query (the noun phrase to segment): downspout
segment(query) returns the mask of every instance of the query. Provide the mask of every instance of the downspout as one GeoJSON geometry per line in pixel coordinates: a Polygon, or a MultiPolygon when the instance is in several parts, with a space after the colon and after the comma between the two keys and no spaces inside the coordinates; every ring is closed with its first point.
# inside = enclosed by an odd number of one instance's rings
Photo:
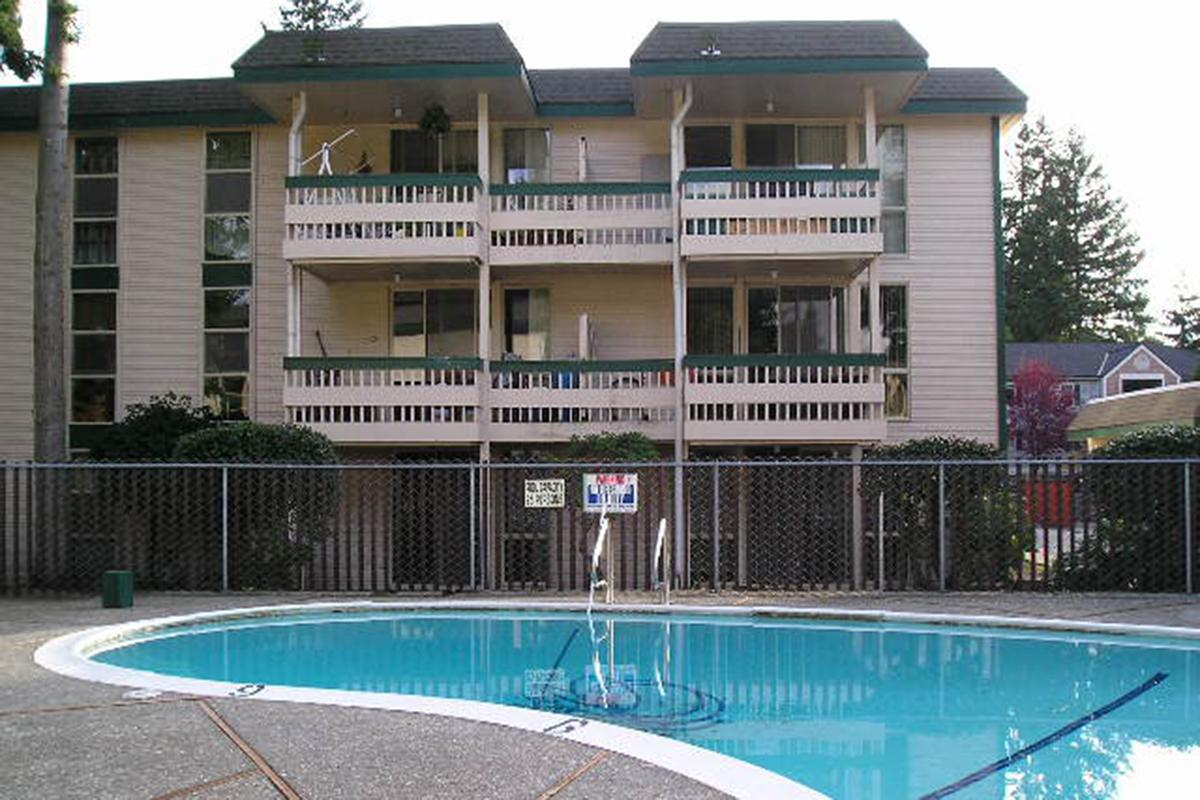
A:
{"type": "Polygon", "coordinates": [[[682,230],[681,203],[681,174],[684,166],[683,137],[682,125],[693,101],[692,84],[688,81],[683,91],[682,100],[671,121],[671,172],[672,208],[672,276],[674,319],[675,386],[676,390],[675,407],[674,448],[675,465],[674,470],[674,548],[673,569],[680,586],[684,586],[685,540],[685,502],[683,461],[684,456],[685,380],[683,361],[686,349],[684,276],[680,242],[682,230]]]}
{"type": "Polygon", "coordinates": [[[302,157],[301,150],[301,128],[306,120],[307,112],[307,101],[306,92],[302,90],[293,100],[292,121],[289,133],[289,151],[288,176],[296,176],[300,174],[302,157]]]}

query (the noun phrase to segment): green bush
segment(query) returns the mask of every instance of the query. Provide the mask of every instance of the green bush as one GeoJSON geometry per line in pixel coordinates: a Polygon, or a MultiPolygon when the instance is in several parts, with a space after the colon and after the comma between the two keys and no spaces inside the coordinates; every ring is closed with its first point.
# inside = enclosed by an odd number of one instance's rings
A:
{"type": "Polygon", "coordinates": [[[180,462],[252,465],[291,465],[266,468],[246,466],[229,470],[230,583],[235,589],[297,589],[304,566],[310,563],[318,546],[333,534],[340,495],[340,476],[337,470],[314,468],[338,463],[333,445],[325,436],[305,428],[244,422],[216,426],[182,437],[175,448],[174,458],[180,462]]]}
{"type": "Polygon", "coordinates": [[[939,532],[944,512],[947,537],[947,587],[962,589],[992,589],[1011,585],[1016,579],[1025,553],[1034,543],[1033,526],[1004,464],[945,464],[945,510],[939,509],[939,469],[937,465],[907,464],[886,465],[891,461],[995,461],[1002,456],[997,448],[977,441],[954,437],[931,437],[878,448],[867,453],[862,471],[862,492],[869,513],[876,513],[878,496],[884,497],[885,530],[898,535],[886,557],[892,578],[915,588],[933,588],[939,584],[939,532]]]}
{"type": "Polygon", "coordinates": [[[212,427],[217,421],[207,407],[194,405],[189,397],[169,394],[152,397],[148,403],[130,405],[123,419],[108,428],[91,450],[90,457],[97,460],[150,462],[167,460],[172,457],[178,440],[185,436],[212,427]]]}
{"type": "Polygon", "coordinates": [[[661,460],[661,455],[657,446],[644,434],[632,432],[618,434],[605,432],[583,436],[573,436],[567,447],[566,456],[570,461],[625,463],[651,462],[661,460]]]}
{"type": "MultiPolygon", "coordinates": [[[[1055,578],[1061,587],[1073,590],[1094,590],[1181,591],[1185,585],[1186,552],[1183,540],[1183,470],[1180,464],[1139,463],[1135,464],[1085,463],[1079,487],[1096,514],[1096,531],[1060,560],[1055,578]]],[[[1092,454],[1098,459],[1200,458],[1200,428],[1166,424],[1138,431],[1116,438],[1092,454]]]]}

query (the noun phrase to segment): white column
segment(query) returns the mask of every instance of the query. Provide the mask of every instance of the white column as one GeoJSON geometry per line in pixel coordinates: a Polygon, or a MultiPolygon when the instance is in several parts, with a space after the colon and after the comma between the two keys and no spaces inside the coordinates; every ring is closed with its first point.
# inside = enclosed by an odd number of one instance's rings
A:
{"type": "Polygon", "coordinates": [[[287,303],[287,340],[286,354],[291,357],[302,355],[302,286],[303,276],[302,269],[294,264],[289,264],[287,303]]]}
{"type": "Polygon", "coordinates": [[[867,168],[874,169],[879,167],[876,129],[877,125],[876,120],[875,93],[874,87],[866,86],[863,91],[864,113],[865,147],[866,151],[865,155],[867,168]]]}
{"type": "Polygon", "coordinates": [[[844,350],[848,353],[861,353],[862,341],[860,326],[861,314],[861,285],[856,278],[847,285],[845,330],[840,333],[844,338],[844,350]]]}
{"type": "Polygon", "coordinates": [[[484,462],[490,461],[490,440],[489,436],[490,404],[491,299],[490,294],[490,202],[488,191],[490,176],[489,98],[487,94],[482,92],[477,95],[477,158],[481,186],[479,192],[479,224],[476,231],[480,241],[480,256],[478,290],[478,356],[482,362],[479,411],[480,459],[484,462]]]}
{"type": "MultiPolygon", "coordinates": [[[[674,313],[674,353],[676,384],[675,401],[674,456],[676,462],[682,462],[686,457],[685,431],[686,401],[685,387],[686,375],[683,365],[686,348],[686,266],[680,250],[680,237],[682,226],[680,209],[681,195],[679,180],[685,164],[684,153],[683,120],[690,108],[692,97],[691,84],[684,89],[675,89],[672,96],[671,149],[672,226],[674,234],[672,238],[672,302],[674,313]]],[[[683,483],[685,475],[681,465],[674,468],[674,514],[673,571],[681,586],[686,586],[687,572],[685,565],[685,497],[683,483]]]]}
{"type": "Polygon", "coordinates": [[[878,258],[873,258],[868,267],[869,302],[870,308],[870,333],[871,352],[876,354],[883,353],[883,333],[880,294],[880,266],[878,258]]]}

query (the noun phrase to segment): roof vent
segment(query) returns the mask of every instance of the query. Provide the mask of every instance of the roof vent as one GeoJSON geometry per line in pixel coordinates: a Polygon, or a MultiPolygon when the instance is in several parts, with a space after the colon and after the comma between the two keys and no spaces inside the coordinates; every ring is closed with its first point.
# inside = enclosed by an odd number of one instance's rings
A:
{"type": "Polygon", "coordinates": [[[717,57],[721,55],[721,51],[716,42],[715,37],[710,37],[704,47],[699,51],[699,55],[703,57],[717,57]]]}

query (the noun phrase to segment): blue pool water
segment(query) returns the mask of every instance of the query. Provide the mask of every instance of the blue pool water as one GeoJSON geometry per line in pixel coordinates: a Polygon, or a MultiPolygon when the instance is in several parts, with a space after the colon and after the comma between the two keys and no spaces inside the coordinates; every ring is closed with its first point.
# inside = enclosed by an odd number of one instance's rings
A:
{"type": "Polygon", "coordinates": [[[975,782],[943,795],[956,798],[1095,797],[1178,797],[1162,787],[1200,787],[1200,642],[966,628],[737,617],[597,615],[593,626],[579,613],[397,611],[239,620],[149,634],[93,658],[107,664],[173,675],[227,681],[462,698],[566,712],[666,735],[760,765],[838,798],[918,797],[935,792],[1066,727],[1064,734],[975,782]],[[1069,725],[1127,695],[1126,702],[1084,725],[1069,725]]]}

